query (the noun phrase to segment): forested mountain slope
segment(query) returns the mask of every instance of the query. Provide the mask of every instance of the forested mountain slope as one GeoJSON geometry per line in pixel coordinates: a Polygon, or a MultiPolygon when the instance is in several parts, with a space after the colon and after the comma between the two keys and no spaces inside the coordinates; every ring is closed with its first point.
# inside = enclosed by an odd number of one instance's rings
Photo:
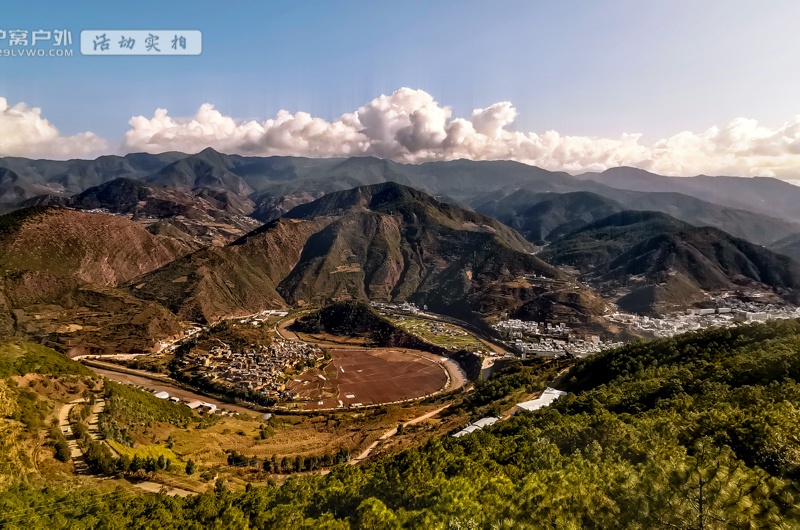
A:
{"type": "Polygon", "coordinates": [[[47,527],[69,523],[72,528],[190,528],[216,525],[227,528],[536,528],[796,528],[800,522],[797,487],[800,476],[800,383],[800,321],[781,321],[768,324],[707,331],[612,350],[579,364],[566,378],[566,388],[573,392],[546,410],[520,415],[463,438],[444,438],[364,466],[338,466],[329,475],[297,477],[280,486],[268,485],[233,494],[220,485],[215,493],[181,500],[163,496],[133,497],[122,492],[105,496],[21,486],[0,494],[0,523],[9,528],[47,527]]]}

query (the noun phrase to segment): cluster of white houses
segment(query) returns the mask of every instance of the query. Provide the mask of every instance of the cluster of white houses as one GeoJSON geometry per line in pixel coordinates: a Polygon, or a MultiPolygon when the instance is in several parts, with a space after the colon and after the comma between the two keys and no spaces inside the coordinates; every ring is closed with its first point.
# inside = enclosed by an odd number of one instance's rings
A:
{"type": "Polygon", "coordinates": [[[506,319],[495,323],[494,328],[523,359],[529,357],[543,357],[550,358],[568,355],[581,358],[610,348],[617,347],[621,343],[602,341],[598,335],[579,335],[572,333],[570,328],[562,323],[542,323],[512,319],[506,319]]]}
{"type": "Polygon", "coordinates": [[[239,319],[239,323],[244,324],[249,323],[255,326],[259,325],[265,321],[268,317],[272,316],[283,317],[288,315],[288,311],[278,310],[266,310],[252,316],[239,319]]]}
{"type": "Polygon", "coordinates": [[[498,322],[494,325],[494,329],[507,337],[512,338],[533,335],[546,335],[560,337],[567,337],[570,333],[570,328],[562,323],[550,323],[530,321],[525,321],[517,319],[505,319],[498,322]]]}
{"type": "Polygon", "coordinates": [[[634,330],[646,332],[658,337],[668,337],[680,333],[714,327],[727,327],[736,325],[740,323],[757,322],[780,319],[793,318],[800,316],[800,309],[792,307],[779,307],[768,305],[738,302],[735,307],[699,308],[688,309],[682,314],[676,314],[659,317],[653,317],[621,313],[615,313],[605,317],[613,322],[626,325],[634,330]]]}
{"type": "Polygon", "coordinates": [[[370,301],[370,305],[378,309],[385,310],[412,315],[416,315],[422,311],[427,311],[429,306],[425,305],[421,308],[412,303],[407,302],[397,303],[387,303],[374,301],[370,301]]]}
{"type": "Polygon", "coordinates": [[[210,403],[197,400],[183,401],[179,398],[174,396],[171,397],[167,391],[154,392],[154,397],[159,399],[168,400],[177,403],[183,402],[187,407],[201,413],[214,414],[217,410],[217,405],[210,403]]]}

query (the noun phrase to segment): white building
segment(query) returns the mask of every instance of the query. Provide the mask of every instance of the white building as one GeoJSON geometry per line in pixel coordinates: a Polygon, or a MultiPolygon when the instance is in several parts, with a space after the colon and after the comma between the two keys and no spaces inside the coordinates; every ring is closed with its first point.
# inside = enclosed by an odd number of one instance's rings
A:
{"type": "Polygon", "coordinates": [[[539,398],[525,402],[517,404],[517,412],[532,412],[548,406],[561,397],[568,393],[561,391],[549,387],[544,390],[539,398]]]}
{"type": "Polygon", "coordinates": [[[213,414],[217,410],[217,406],[214,404],[208,403],[203,401],[200,405],[200,409],[204,410],[205,411],[209,414],[213,414]]]}
{"type": "Polygon", "coordinates": [[[499,421],[499,418],[493,417],[487,417],[476,421],[470,425],[453,435],[453,437],[458,438],[465,436],[474,432],[482,429],[495,423],[499,421]]]}

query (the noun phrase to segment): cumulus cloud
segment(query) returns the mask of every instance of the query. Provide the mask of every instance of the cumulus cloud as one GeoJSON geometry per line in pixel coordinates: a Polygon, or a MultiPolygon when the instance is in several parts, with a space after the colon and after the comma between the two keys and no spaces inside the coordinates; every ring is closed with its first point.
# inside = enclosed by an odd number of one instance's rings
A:
{"type": "Polygon", "coordinates": [[[702,133],[682,132],[649,145],[643,144],[640,134],[623,134],[616,138],[565,136],[553,131],[541,133],[513,131],[512,127],[518,112],[509,101],[474,110],[469,118],[454,117],[451,108],[440,105],[429,93],[402,87],[390,95],[382,95],[331,122],[303,112],[291,113],[282,109],[272,120],[243,122],[222,114],[210,104],[203,104],[193,117],[175,119],[164,109],[158,109],[151,118],[140,116],[131,118],[125,140],[127,149],[152,152],[174,151],[195,152],[210,146],[223,152],[260,155],[287,155],[317,157],[374,156],[412,163],[463,158],[475,160],[513,160],[549,169],[573,172],[598,171],[624,165],[633,166],[668,175],[721,174],[752,176],[775,176],[787,178],[800,174],[800,115],[775,130],[741,117],[724,127],[712,127],[702,133]]]}
{"type": "Polygon", "coordinates": [[[0,156],[16,156],[25,157],[66,158],[100,154],[107,146],[106,142],[91,132],[86,132],[71,136],[62,136],[58,129],[41,116],[41,110],[37,108],[32,108],[20,103],[10,106],[5,98],[0,97],[0,156]]]}

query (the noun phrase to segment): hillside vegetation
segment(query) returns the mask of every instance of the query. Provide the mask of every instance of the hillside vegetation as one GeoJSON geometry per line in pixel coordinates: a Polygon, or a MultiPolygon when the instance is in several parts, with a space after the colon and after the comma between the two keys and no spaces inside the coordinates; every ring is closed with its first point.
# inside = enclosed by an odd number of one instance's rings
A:
{"type": "Polygon", "coordinates": [[[69,359],[49,348],[29,342],[5,342],[0,345],[0,378],[5,378],[11,376],[24,376],[28,374],[38,374],[52,376],[75,376],[94,377],[93,372],[82,365],[69,359]]]}
{"type": "Polygon", "coordinates": [[[63,208],[33,207],[0,216],[0,336],[24,336],[63,351],[72,350],[76,353],[133,352],[150,351],[159,339],[177,335],[181,325],[170,312],[154,303],[141,301],[114,287],[119,283],[159,267],[189,252],[187,248],[172,238],[153,235],[137,223],[121,217],[82,212],[63,208]]]}
{"type": "Polygon", "coordinates": [[[343,301],[334,303],[300,318],[290,328],[300,332],[315,334],[326,333],[334,335],[351,337],[359,336],[368,338],[375,346],[419,348],[430,347],[431,345],[396,326],[379,314],[366,303],[355,301],[343,301]]]}
{"type": "Polygon", "coordinates": [[[138,223],[116,216],[82,212],[68,209],[35,207],[22,210],[0,217],[0,274],[6,275],[21,271],[37,271],[97,285],[113,286],[160,267],[178,257],[187,253],[189,249],[172,239],[151,234],[138,223]]]}
{"type": "Polygon", "coordinates": [[[51,478],[62,477],[67,473],[71,474],[71,468],[57,462],[69,462],[69,449],[61,431],[52,423],[61,404],[80,397],[96,384],[96,376],[85,367],[44,346],[22,341],[9,341],[0,344],[0,490],[25,477],[33,477],[45,473],[51,478]]]}
{"type": "Polygon", "coordinates": [[[436,345],[420,338],[396,325],[379,314],[367,304],[359,301],[345,301],[330,304],[299,319],[292,325],[292,329],[304,333],[316,334],[321,333],[350,337],[367,337],[373,346],[415,349],[453,358],[463,369],[470,379],[476,379],[480,373],[481,359],[468,350],[452,351],[445,347],[436,345]]]}
{"type": "MultiPolygon", "coordinates": [[[[207,323],[228,316],[254,313],[269,307],[319,305],[342,300],[408,301],[427,306],[433,311],[477,322],[500,311],[511,311],[556,290],[583,293],[590,292],[532,254],[536,248],[516,232],[494,219],[439,201],[419,191],[394,183],[385,183],[332,193],[293,209],[283,217],[256,230],[226,247],[205,249],[175,261],[131,282],[128,291],[139,298],[157,301],[184,318],[207,323]],[[541,278],[538,282],[528,283],[525,276],[541,278]]],[[[597,314],[595,307],[575,307],[552,300],[569,317],[586,321],[597,314]]]]}
{"type": "Polygon", "coordinates": [[[163,422],[185,428],[194,417],[193,412],[184,405],[157,398],[151,394],[106,379],[104,386],[106,405],[104,413],[100,417],[100,427],[105,437],[130,446],[134,445],[133,434],[142,426],[150,426],[154,423],[163,422]]]}
{"type": "Polygon", "coordinates": [[[518,416],[461,439],[443,438],[365,466],[339,466],[326,476],[295,477],[281,487],[270,485],[232,494],[221,483],[213,493],[187,499],[115,495],[99,498],[78,492],[43,491],[23,485],[0,494],[0,522],[11,528],[52,525],[56,521],[70,521],[73,527],[175,528],[217,526],[228,528],[698,528],[795,528],[800,522],[797,487],[800,476],[800,384],[800,321],[783,322],[707,331],[615,349],[577,365],[566,379],[572,393],[545,410],[518,416]]]}

